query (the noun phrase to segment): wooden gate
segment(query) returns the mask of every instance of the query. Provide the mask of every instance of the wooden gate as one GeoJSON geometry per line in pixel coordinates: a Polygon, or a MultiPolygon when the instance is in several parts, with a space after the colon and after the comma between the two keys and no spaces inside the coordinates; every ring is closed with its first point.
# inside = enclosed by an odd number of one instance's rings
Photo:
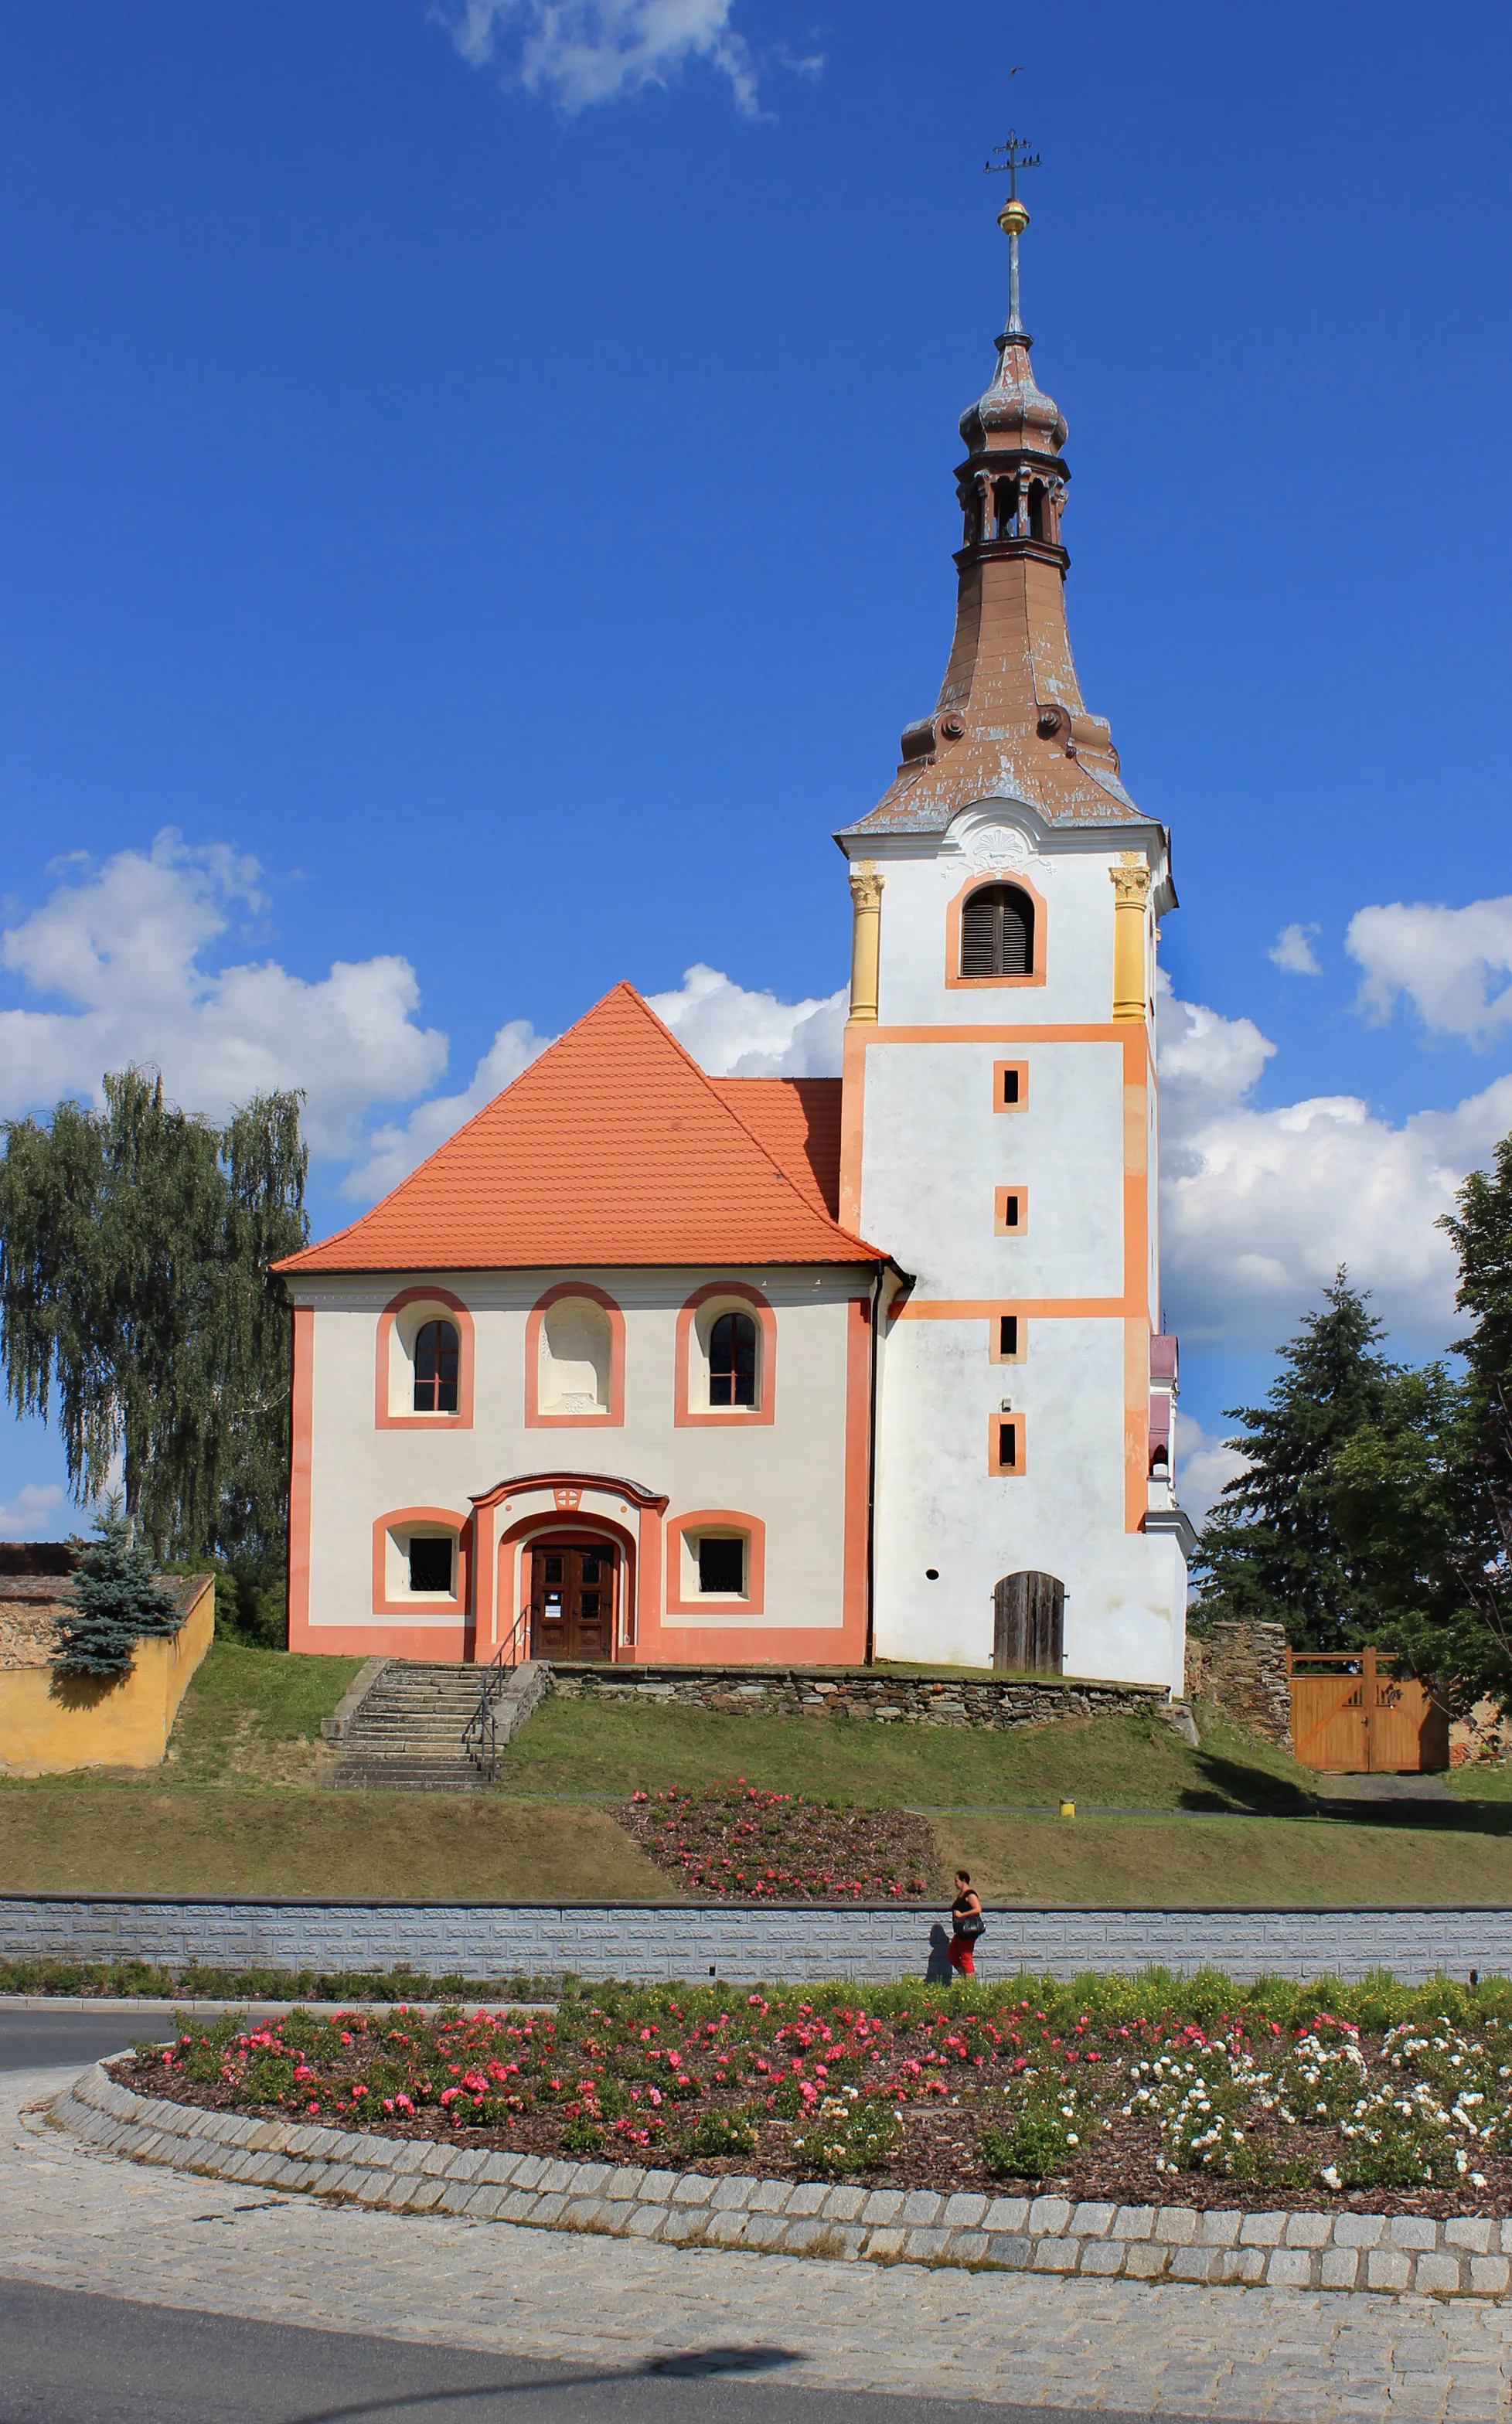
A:
{"type": "Polygon", "coordinates": [[[1396,1676],[1396,1660],[1368,1648],[1355,1653],[1288,1653],[1294,1754],[1302,1764],[1329,1773],[1437,1772],[1449,1767],[1448,1712],[1420,1680],[1396,1676]]]}
{"type": "Polygon", "coordinates": [[[1023,1571],[999,1579],[994,1593],[995,1609],[994,1668],[1060,1674],[1063,1663],[1063,1584],[1055,1576],[1036,1571],[1023,1571]]]}

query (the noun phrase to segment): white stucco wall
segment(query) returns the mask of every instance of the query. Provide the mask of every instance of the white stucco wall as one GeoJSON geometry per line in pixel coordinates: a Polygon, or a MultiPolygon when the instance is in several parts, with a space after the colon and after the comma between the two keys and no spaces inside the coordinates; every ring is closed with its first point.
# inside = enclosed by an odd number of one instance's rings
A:
{"type": "Polygon", "coordinates": [[[992,802],[958,819],[947,837],[891,837],[872,847],[883,873],[878,1030],[866,1049],[859,1226],[916,1276],[914,1302],[884,1344],[879,1426],[876,1641],[881,1656],[985,1665],[993,1652],[993,1587],[1002,1575],[1029,1569],[1057,1574],[1066,1586],[1065,1671],[1182,1687],[1186,1579],[1177,1541],[1126,1529],[1125,1403],[1132,1398],[1125,1361],[1125,1313],[1144,1330],[1159,1325],[1154,1087],[1129,1095],[1124,1040],[1141,1029],[1111,1027],[1116,895],[1110,878],[1129,834],[1048,833],[1029,810],[992,802]],[[973,881],[1023,881],[1042,901],[1034,955],[1042,984],[952,985],[951,902],[973,881]],[[1022,1363],[993,1362],[989,1319],[926,1317],[930,1306],[1063,1300],[1066,1312],[1027,1315],[1022,1363]],[[1025,1421],[1025,1471],[1008,1477],[989,1470],[989,1424],[1007,1399],[1025,1421]],[[1148,1252],[1126,1261],[1125,1179],[1133,1175],[1149,1212],[1148,1252]],[[1022,1236],[995,1234],[995,1188],[1027,1186],[1028,1220],[1022,1236]],[[995,1060],[1027,1064],[1027,1108],[995,1108],[995,1060]],[[1036,1037],[1036,1029],[1099,1028],[1093,1037],[1036,1037]]]}
{"type": "Polygon", "coordinates": [[[310,1624],[374,1632],[386,1623],[455,1630],[456,1615],[417,1596],[400,1616],[374,1616],[371,1536],[375,1519],[406,1506],[438,1506],[467,1515],[470,1501],[512,1475],[555,1469],[627,1477],[668,1498],[667,1520],[703,1508],[733,1508],[766,1524],[766,1579],[762,1612],[712,1599],[694,1616],[665,1616],[667,1628],[725,1626],[737,1659],[742,1631],[836,1628],[842,1613],[849,1300],[870,1293],[864,1268],[408,1273],[379,1278],[306,1277],[295,1286],[295,1301],[312,1306],[310,1624]],[[676,1313],[695,1290],[716,1280],[739,1280],[764,1295],[776,1316],[775,1420],[770,1425],[674,1425],[676,1313]],[[612,1295],[626,1317],[624,1426],[595,1421],[526,1427],[524,1350],[529,1312],[550,1286],[583,1280],[612,1295]],[[475,1328],[473,1427],[379,1428],[374,1422],[374,1366],[383,1309],[404,1289],[437,1284],[463,1299],[475,1328]]]}

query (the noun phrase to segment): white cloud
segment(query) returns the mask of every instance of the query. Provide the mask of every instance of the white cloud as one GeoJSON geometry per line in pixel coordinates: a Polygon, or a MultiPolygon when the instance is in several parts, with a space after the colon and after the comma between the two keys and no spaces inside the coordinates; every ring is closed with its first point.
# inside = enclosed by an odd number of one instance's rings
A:
{"type": "Polygon", "coordinates": [[[1486,1164],[1497,1140],[1512,1127],[1512,1076],[1504,1077],[1448,1111],[1422,1111],[1394,1125],[1356,1096],[1321,1096],[1263,1110],[1246,1100],[1272,1047],[1251,1024],[1177,1001],[1163,989],[1161,1001],[1163,1284],[1172,1320],[1189,1344],[1269,1345],[1285,1332],[1344,1262],[1355,1283],[1373,1289],[1377,1310],[1405,1340],[1429,1349],[1444,1345],[1452,1324],[1456,1266],[1450,1243],[1434,1226],[1468,1170],[1486,1164]]]}
{"type": "Polygon", "coordinates": [[[1176,1418],[1177,1500],[1200,1530],[1225,1485],[1247,1468],[1247,1459],[1228,1441],[1203,1431],[1201,1426],[1179,1411],[1176,1418]]]}
{"type": "Polygon", "coordinates": [[[67,1510],[66,1492],[61,1485],[24,1484],[9,1501],[0,1502],[0,1539],[14,1541],[67,1537],[77,1526],[77,1516],[67,1510]]]}
{"type": "Polygon", "coordinates": [[[405,1122],[382,1125],[365,1141],[364,1157],[342,1183],[342,1192],[368,1204],[389,1190],[521,1073],[552,1039],[537,1035],[528,1020],[514,1020],[500,1028],[487,1053],[479,1060],[469,1087],[462,1093],[431,1098],[418,1105],[405,1122]]]}
{"type": "Polygon", "coordinates": [[[1512,896],[1502,896],[1455,909],[1440,904],[1400,902],[1364,907],[1350,920],[1345,947],[1365,972],[1358,1006],[1377,1024],[1387,1020],[1405,993],[1430,1031],[1484,1045],[1512,1024],[1512,984],[1497,981],[1512,975],[1512,896]]]}
{"type": "Polygon", "coordinates": [[[133,1062],[156,1062],[170,1094],[187,1108],[216,1116],[261,1089],[302,1086],[309,1093],[305,1129],[317,1153],[344,1156],[356,1150],[358,1121],[374,1102],[406,1100],[436,1081],[446,1062],[446,1037],[415,1022],[420,989],[409,961],[393,955],[333,964],[325,979],[307,982],[270,960],[208,969],[201,955],[228,931],[233,913],[262,911],[257,862],[221,847],[193,848],[167,830],[146,853],[127,849],[98,867],[78,856],[60,863],[56,889],[43,904],[0,934],[0,964],[63,1008],[0,1010],[0,1116],[43,1108],[67,1093],[99,1101],[102,1073],[133,1062]]]}
{"type": "MultiPolygon", "coordinates": [[[[703,62],[727,80],[738,108],[746,116],[757,115],[757,68],[747,44],[731,24],[733,0],[438,0],[437,11],[462,56],[475,67],[498,66],[505,82],[548,98],[572,115],[595,104],[632,96],[649,86],[666,86],[692,59],[703,62]]],[[[817,61],[788,62],[804,73],[815,71],[817,61]]]]}
{"type": "Polygon", "coordinates": [[[1321,966],[1312,948],[1312,943],[1321,930],[1315,925],[1304,925],[1293,922],[1281,930],[1267,955],[1276,965],[1290,973],[1315,975],[1322,973],[1321,966]]]}
{"type": "Polygon", "coordinates": [[[680,990],[648,997],[652,1008],[710,1075],[747,1076],[815,1076],[839,1074],[848,999],[845,986],[830,996],[786,1003],[770,992],[747,991],[717,970],[699,962],[686,970],[680,990]]]}

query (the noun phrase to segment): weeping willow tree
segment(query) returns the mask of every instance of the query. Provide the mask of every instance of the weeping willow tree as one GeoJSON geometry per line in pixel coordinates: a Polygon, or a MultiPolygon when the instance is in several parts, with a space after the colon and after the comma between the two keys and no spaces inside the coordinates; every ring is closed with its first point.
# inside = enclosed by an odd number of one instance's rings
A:
{"type": "Polygon", "coordinates": [[[260,1094],[219,1127],[166,1101],[158,1073],[132,1068],[104,1077],[103,1109],[59,1102],[50,1119],[7,1122],[0,1172],[0,1354],[11,1408],[58,1426],[72,1491],[80,1502],[98,1496],[119,1456],[127,1517],[163,1560],[212,1555],[265,1565],[280,1554],[287,1523],[291,1348],[289,1316],[270,1265],[307,1240],[304,1189],[309,1154],[299,1135],[300,1094],[260,1094]]]}

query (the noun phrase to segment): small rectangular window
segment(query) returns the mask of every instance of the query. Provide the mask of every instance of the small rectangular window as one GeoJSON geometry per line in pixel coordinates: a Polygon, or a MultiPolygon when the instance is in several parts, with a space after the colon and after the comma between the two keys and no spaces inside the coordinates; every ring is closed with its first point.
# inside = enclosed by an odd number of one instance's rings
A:
{"type": "Polygon", "coordinates": [[[1028,1100],[1028,1069],[1027,1061],[1000,1061],[994,1062],[994,1109],[999,1112],[1015,1112],[1027,1108],[1028,1100]]]}
{"type": "Polygon", "coordinates": [[[449,1538],[413,1538],[408,1544],[409,1587],[413,1593],[451,1593],[453,1589],[453,1542],[449,1538]]]}
{"type": "Polygon", "coordinates": [[[1019,1313],[995,1312],[989,1318],[988,1336],[989,1360],[994,1364],[1019,1363],[1027,1359],[1027,1317],[1019,1313]]]}
{"type": "Polygon", "coordinates": [[[744,1592],[745,1541],[741,1537],[706,1537],[699,1539],[697,1545],[699,1589],[701,1593],[740,1594],[744,1592]]]}
{"type": "Polygon", "coordinates": [[[1020,1414],[1008,1415],[995,1414],[990,1420],[989,1440],[989,1471],[997,1475],[1016,1477],[1023,1475],[1026,1460],[1026,1433],[1024,1417],[1020,1414]]]}
{"type": "Polygon", "coordinates": [[[1014,1236],[1026,1235],[1027,1224],[1027,1188],[1022,1185],[1000,1188],[995,1190],[995,1227],[997,1235],[1014,1236]]]}

